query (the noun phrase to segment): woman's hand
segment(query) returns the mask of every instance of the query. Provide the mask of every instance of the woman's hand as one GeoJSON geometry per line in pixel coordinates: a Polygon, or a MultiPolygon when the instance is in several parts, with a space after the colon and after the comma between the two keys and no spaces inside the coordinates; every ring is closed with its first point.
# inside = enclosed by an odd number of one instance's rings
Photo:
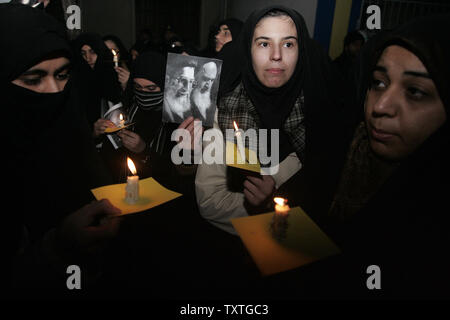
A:
{"type": "Polygon", "coordinates": [[[137,134],[131,131],[123,129],[117,134],[122,140],[124,147],[133,152],[138,154],[139,153],[143,152],[145,150],[146,144],[144,140],[137,134]]]}
{"type": "Polygon", "coordinates": [[[57,230],[58,245],[63,249],[65,248],[79,252],[91,254],[98,251],[113,237],[117,234],[120,223],[120,219],[116,217],[121,213],[120,209],[113,206],[109,200],[104,199],[100,201],[95,201],[83,207],[65,218],[57,230]]]}
{"type": "Polygon", "coordinates": [[[243,191],[245,198],[250,205],[254,207],[259,207],[264,205],[271,200],[272,196],[275,191],[275,180],[269,175],[262,175],[261,178],[252,176],[248,176],[244,182],[244,191],[243,191]]]}
{"type": "Polygon", "coordinates": [[[100,118],[94,124],[94,131],[93,133],[94,137],[98,137],[104,133],[106,128],[111,127],[109,128],[114,128],[117,126],[111,121],[106,119],[100,118]]]}
{"type": "Polygon", "coordinates": [[[118,79],[121,85],[123,91],[124,90],[125,90],[130,76],[130,72],[124,68],[120,67],[115,67],[115,71],[116,71],[118,75],[118,79]]]}
{"type": "Polygon", "coordinates": [[[200,144],[202,140],[202,135],[204,128],[199,124],[201,123],[199,119],[195,119],[191,116],[186,119],[179,125],[178,129],[184,129],[188,131],[190,136],[190,143],[182,140],[182,137],[178,142],[182,149],[193,150],[201,150],[200,144]]]}

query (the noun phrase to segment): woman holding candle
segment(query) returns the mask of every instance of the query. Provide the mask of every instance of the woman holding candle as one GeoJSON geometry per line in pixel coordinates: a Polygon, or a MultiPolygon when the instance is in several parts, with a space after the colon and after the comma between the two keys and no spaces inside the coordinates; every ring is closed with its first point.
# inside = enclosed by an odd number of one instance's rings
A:
{"type": "Polygon", "coordinates": [[[109,155],[110,171],[117,183],[122,183],[127,179],[128,171],[126,164],[127,157],[131,157],[142,179],[151,175],[177,189],[188,184],[182,182],[179,178],[182,171],[183,177],[192,176],[196,166],[183,166],[182,170],[180,166],[172,165],[170,157],[172,149],[176,143],[171,141],[171,134],[176,129],[187,129],[192,135],[194,130],[193,117],[180,124],[162,123],[162,110],[165,80],[166,59],[161,54],[154,52],[145,52],[136,59],[130,82],[125,93],[126,95],[124,101],[129,122],[134,124],[117,133],[123,143],[123,147],[112,151],[109,155]]]}
{"type": "Polygon", "coordinates": [[[109,101],[116,105],[122,98],[122,90],[120,86],[117,73],[114,69],[113,58],[112,52],[107,48],[100,35],[93,33],[83,33],[72,42],[74,57],[73,77],[77,87],[79,88],[82,101],[86,108],[85,112],[88,120],[94,127],[95,132],[98,126],[106,125],[103,120],[98,123],[96,123],[101,117],[101,105],[109,101]]]}
{"type": "MultiPolygon", "coordinates": [[[[325,53],[310,39],[303,17],[294,10],[280,6],[272,6],[255,12],[246,21],[233,53],[242,63],[232,72],[228,72],[228,77],[222,77],[221,89],[222,95],[219,103],[215,127],[224,131],[233,128],[233,121],[239,122],[239,129],[269,129],[269,137],[272,130],[279,130],[279,155],[280,163],[272,163],[271,166],[279,165],[278,173],[274,175],[264,175],[259,177],[247,176],[243,184],[243,192],[234,192],[228,189],[227,180],[232,179],[225,165],[200,165],[197,172],[196,185],[197,199],[201,214],[213,224],[231,233],[235,232],[230,222],[230,218],[241,217],[257,212],[271,210],[267,205],[271,202],[273,193],[288,180],[297,173],[305,175],[304,171],[316,167],[321,160],[322,170],[326,171],[325,162],[320,153],[323,148],[337,149],[339,134],[332,131],[334,122],[343,103],[336,87],[340,82],[335,79],[336,73],[325,53]]],[[[338,165],[343,161],[343,152],[335,154],[336,159],[327,159],[338,165]]],[[[272,149],[269,143],[267,150],[272,149]]]]}
{"type": "Polygon", "coordinates": [[[80,264],[86,273],[86,279],[99,274],[98,252],[117,231],[118,219],[106,219],[102,225],[97,224],[99,219],[120,214],[107,200],[95,201],[89,189],[111,182],[95,151],[87,124],[80,111],[76,91],[70,79],[70,48],[64,37],[64,30],[58,22],[43,12],[23,5],[0,4],[0,41],[10,49],[0,51],[0,90],[4,112],[6,129],[4,134],[7,189],[4,193],[6,201],[10,208],[3,218],[3,236],[8,235],[9,239],[1,242],[7,246],[7,250],[1,250],[8,256],[7,263],[13,274],[8,273],[7,277],[15,286],[42,288],[65,288],[67,264],[80,264]]]}
{"type": "Polygon", "coordinates": [[[114,35],[108,35],[102,38],[106,45],[113,53],[114,57],[114,61],[117,61],[117,64],[115,64],[115,69],[118,75],[118,79],[120,83],[123,90],[125,90],[130,76],[130,72],[128,64],[130,61],[130,55],[120,39],[120,38],[114,35]]]}

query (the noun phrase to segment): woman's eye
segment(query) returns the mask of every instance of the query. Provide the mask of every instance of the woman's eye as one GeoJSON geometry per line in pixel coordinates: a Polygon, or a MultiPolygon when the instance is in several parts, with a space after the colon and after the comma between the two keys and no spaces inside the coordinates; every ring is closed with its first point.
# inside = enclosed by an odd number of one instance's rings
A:
{"type": "Polygon", "coordinates": [[[70,73],[60,73],[62,74],[57,74],[56,77],[57,80],[62,81],[66,80],[70,77],[70,73]]]}
{"type": "Polygon", "coordinates": [[[372,82],[371,86],[372,88],[377,90],[381,90],[385,88],[386,88],[386,84],[381,80],[377,79],[373,79],[372,82]]]}
{"type": "Polygon", "coordinates": [[[427,95],[427,93],[415,87],[411,87],[407,88],[407,94],[412,98],[416,100],[420,100],[421,99],[427,95]]]}
{"type": "Polygon", "coordinates": [[[291,42],[288,42],[284,44],[284,47],[289,48],[293,47],[295,45],[291,42]]]}
{"type": "Polygon", "coordinates": [[[41,81],[41,78],[35,78],[31,79],[24,79],[22,80],[25,85],[32,86],[39,85],[41,81]]]}
{"type": "Polygon", "coordinates": [[[270,45],[266,42],[263,42],[259,43],[260,48],[261,47],[264,47],[265,48],[269,46],[270,45]]]}

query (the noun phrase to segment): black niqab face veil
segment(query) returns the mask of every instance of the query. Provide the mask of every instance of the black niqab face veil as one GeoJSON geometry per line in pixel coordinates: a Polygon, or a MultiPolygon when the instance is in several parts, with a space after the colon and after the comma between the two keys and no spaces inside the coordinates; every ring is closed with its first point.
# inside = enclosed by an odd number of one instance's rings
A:
{"type": "Polygon", "coordinates": [[[21,75],[25,71],[49,57],[62,56],[70,57],[70,49],[65,39],[65,31],[58,21],[40,10],[19,4],[1,4],[0,9],[0,40],[4,47],[0,52],[0,88],[3,103],[6,107],[2,114],[8,127],[16,133],[12,136],[16,144],[31,144],[32,138],[38,135],[47,125],[51,125],[62,111],[65,105],[69,84],[62,92],[54,93],[39,93],[16,85],[11,82],[21,75]]]}

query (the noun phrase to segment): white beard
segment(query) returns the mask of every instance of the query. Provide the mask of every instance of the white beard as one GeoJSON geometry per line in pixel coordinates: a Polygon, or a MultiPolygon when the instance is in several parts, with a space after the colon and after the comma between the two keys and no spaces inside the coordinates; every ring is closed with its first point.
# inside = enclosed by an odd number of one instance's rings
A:
{"type": "Polygon", "coordinates": [[[165,105],[171,113],[175,114],[182,118],[184,113],[189,110],[190,110],[190,97],[189,95],[185,95],[178,97],[177,97],[172,94],[167,94],[165,98],[165,105]]]}
{"type": "Polygon", "coordinates": [[[206,112],[209,108],[211,104],[210,91],[211,90],[206,91],[205,93],[201,93],[200,90],[194,90],[192,94],[194,104],[197,106],[198,110],[205,120],[206,118],[206,112]]]}

